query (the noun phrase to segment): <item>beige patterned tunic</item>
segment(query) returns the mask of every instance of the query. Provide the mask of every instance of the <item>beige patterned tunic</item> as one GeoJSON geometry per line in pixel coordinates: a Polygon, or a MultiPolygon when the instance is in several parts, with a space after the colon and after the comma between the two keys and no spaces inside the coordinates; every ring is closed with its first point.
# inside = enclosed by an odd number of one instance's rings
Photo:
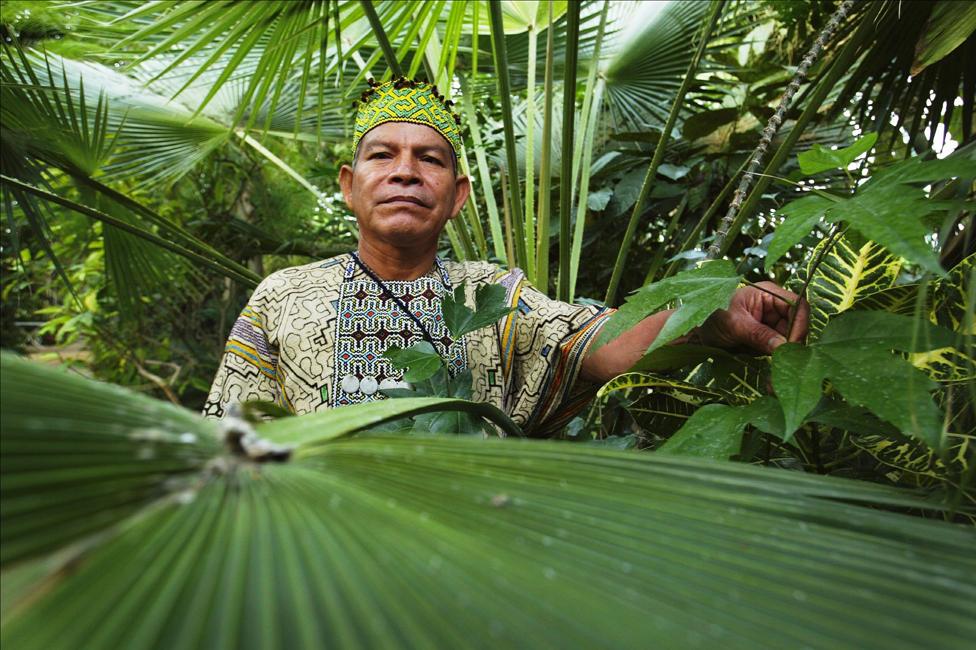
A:
{"type": "Polygon", "coordinates": [[[520,270],[506,271],[486,262],[438,262],[427,275],[414,281],[383,282],[400,301],[394,301],[354,263],[350,254],[276,272],[260,283],[233,327],[203,414],[220,418],[229,403],[256,400],[273,401],[297,415],[383,397],[379,392],[345,391],[341,382],[347,376],[395,381],[403,377],[381,354],[391,345],[406,347],[430,336],[453,374],[467,368],[472,372],[474,400],[491,402],[508,413],[529,435],[542,436],[556,432],[591,399],[594,388],[576,380],[585,355],[610,312],[596,307],[572,305],[552,300],[530,285],[520,270]],[[476,288],[492,282],[505,287],[508,304],[517,310],[494,324],[452,342],[443,323],[440,304],[443,295],[465,282],[466,305],[473,307],[476,288]],[[409,316],[402,313],[401,304],[409,307],[425,326],[426,336],[409,316]]]}

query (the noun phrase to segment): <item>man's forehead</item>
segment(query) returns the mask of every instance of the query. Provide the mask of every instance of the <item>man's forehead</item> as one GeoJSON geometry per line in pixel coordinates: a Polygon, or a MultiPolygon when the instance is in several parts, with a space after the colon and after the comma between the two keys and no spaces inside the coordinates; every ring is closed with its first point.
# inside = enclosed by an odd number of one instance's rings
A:
{"type": "Polygon", "coordinates": [[[435,149],[447,154],[453,150],[449,142],[437,131],[429,126],[407,122],[386,122],[375,127],[366,133],[360,141],[360,148],[365,149],[379,147],[395,148],[406,147],[413,149],[435,149]]]}

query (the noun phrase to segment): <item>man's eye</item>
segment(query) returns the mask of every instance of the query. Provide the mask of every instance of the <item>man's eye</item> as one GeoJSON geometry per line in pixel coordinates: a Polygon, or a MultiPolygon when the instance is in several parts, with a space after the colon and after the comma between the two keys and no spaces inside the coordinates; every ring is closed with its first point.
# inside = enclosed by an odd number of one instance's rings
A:
{"type": "Polygon", "coordinates": [[[390,156],[390,154],[386,152],[375,152],[369,156],[369,159],[375,159],[379,158],[383,159],[391,157],[390,156]]]}
{"type": "Polygon", "coordinates": [[[442,165],[442,161],[438,158],[433,156],[426,156],[422,159],[426,162],[430,162],[438,165],[442,165]]]}

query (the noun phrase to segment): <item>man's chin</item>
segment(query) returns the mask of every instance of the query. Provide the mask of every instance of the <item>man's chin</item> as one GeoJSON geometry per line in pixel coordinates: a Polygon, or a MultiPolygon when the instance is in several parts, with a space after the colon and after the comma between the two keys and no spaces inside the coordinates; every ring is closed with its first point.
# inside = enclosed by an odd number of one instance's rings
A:
{"type": "Polygon", "coordinates": [[[397,215],[397,216],[381,220],[380,223],[375,223],[371,230],[382,239],[393,245],[400,247],[426,243],[432,238],[436,239],[439,234],[439,229],[435,232],[429,220],[420,218],[416,215],[397,215]]]}

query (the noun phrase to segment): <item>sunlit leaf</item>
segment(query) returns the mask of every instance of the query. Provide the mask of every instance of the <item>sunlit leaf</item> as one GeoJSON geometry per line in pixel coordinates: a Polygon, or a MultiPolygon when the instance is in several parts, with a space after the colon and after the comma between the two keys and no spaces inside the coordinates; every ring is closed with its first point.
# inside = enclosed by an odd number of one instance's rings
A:
{"type": "Polygon", "coordinates": [[[810,150],[800,153],[797,157],[801,171],[805,174],[810,175],[833,169],[845,169],[857,158],[871,149],[878,139],[878,133],[869,133],[862,136],[849,146],[837,149],[829,149],[815,143],[810,150]]]}

